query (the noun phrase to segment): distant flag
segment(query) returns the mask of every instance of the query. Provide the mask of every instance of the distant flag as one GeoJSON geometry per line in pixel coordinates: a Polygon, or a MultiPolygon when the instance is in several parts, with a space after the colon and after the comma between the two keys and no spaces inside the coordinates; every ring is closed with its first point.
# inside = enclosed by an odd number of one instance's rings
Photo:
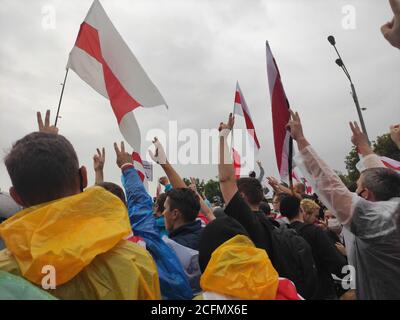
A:
{"type": "MultiPolygon", "coordinates": [[[[258,138],[256,134],[255,127],[248,107],[241,90],[238,82],[237,81],[234,102],[234,115],[238,115],[244,118],[248,134],[247,141],[248,141],[247,146],[250,148],[245,151],[249,154],[251,151],[254,154],[260,150],[260,144],[258,138]]],[[[232,147],[234,162],[235,170],[235,174],[237,178],[244,175],[248,175],[248,172],[243,172],[243,169],[240,155],[237,150],[232,147]]]]}
{"type": "Polygon", "coordinates": [[[308,181],[304,176],[301,171],[298,167],[294,167],[292,171],[292,178],[296,180],[299,183],[301,183],[305,185],[306,194],[311,195],[314,193],[311,185],[308,181]]]}
{"type": "Polygon", "coordinates": [[[289,131],[286,130],[286,126],[290,118],[289,105],[281,80],[279,70],[270,48],[268,41],[266,43],[267,69],[268,79],[272,110],[273,129],[276,158],[279,173],[282,181],[288,182],[291,178],[293,150],[292,145],[292,140],[289,131]]]}
{"type": "Polygon", "coordinates": [[[139,127],[132,111],[139,107],[153,107],[161,105],[167,106],[162,96],[145,72],[108,17],[99,1],[95,0],[90,8],[84,21],[81,25],[75,44],[69,56],[67,67],[73,70],[88,84],[99,93],[109,99],[121,132],[123,136],[137,154],[141,152],[141,139],[139,127]]]}

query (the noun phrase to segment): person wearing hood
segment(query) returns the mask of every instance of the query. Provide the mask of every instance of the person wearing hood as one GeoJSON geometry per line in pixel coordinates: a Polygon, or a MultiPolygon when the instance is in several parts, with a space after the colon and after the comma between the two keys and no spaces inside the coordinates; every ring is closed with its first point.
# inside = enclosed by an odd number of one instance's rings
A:
{"type": "Polygon", "coordinates": [[[209,223],[205,228],[201,236],[199,252],[199,264],[202,272],[200,283],[203,293],[195,299],[214,300],[234,300],[238,299],[249,300],[304,300],[297,292],[295,285],[289,280],[284,278],[280,278],[277,272],[273,266],[265,250],[256,248],[243,226],[233,218],[226,216],[217,219],[209,223]]]}
{"type": "Polygon", "coordinates": [[[16,142],[4,160],[13,185],[10,189],[10,194],[24,209],[0,225],[0,235],[8,248],[0,252],[0,270],[21,276],[37,286],[50,290],[51,294],[60,299],[161,299],[157,269],[154,260],[146,250],[138,245],[125,240],[132,232],[126,207],[119,198],[99,186],[83,190],[87,184],[87,175],[85,167],[79,167],[77,155],[71,143],[64,137],[58,134],[58,129],[50,124],[50,112],[47,111],[44,125],[40,113],[38,113],[39,132],[29,134],[16,142]]]}
{"type": "Polygon", "coordinates": [[[348,251],[351,247],[348,257],[350,262],[355,268],[355,286],[357,299],[400,299],[400,238],[397,231],[396,218],[400,211],[400,175],[394,171],[384,167],[378,156],[374,154],[369,145],[367,137],[361,131],[356,123],[350,123],[350,127],[353,133],[352,141],[363,157],[363,163],[368,169],[362,171],[358,181],[356,193],[350,192],[337,175],[318,155],[306,139],[304,135],[299,115],[290,110],[291,118],[287,125],[292,137],[297,143],[299,151],[295,158],[295,162],[307,179],[312,182],[314,190],[325,206],[335,214],[345,229],[351,232],[354,237],[353,244],[346,241],[348,251]]]}

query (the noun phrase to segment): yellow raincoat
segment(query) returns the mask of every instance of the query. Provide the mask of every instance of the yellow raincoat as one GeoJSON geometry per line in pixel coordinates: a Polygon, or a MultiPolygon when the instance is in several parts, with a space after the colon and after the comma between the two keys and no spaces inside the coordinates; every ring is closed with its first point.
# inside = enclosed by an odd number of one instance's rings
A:
{"type": "Polygon", "coordinates": [[[0,235],[8,247],[0,253],[0,269],[21,276],[41,287],[44,277],[50,273],[43,266],[49,265],[54,267],[56,288],[48,292],[61,299],[160,299],[160,292],[157,268],[150,254],[144,248],[123,239],[132,233],[126,207],[117,197],[99,187],[92,187],[82,193],[25,209],[7,220],[0,225],[0,235]]]}
{"type": "Polygon", "coordinates": [[[264,249],[257,249],[248,237],[241,235],[237,235],[224,243],[216,249],[213,253],[204,273],[201,275],[200,285],[203,291],[210,292],[241,299],[247,299],[274,300],[278,289],[279,281],[279,277],[264,249]]]}

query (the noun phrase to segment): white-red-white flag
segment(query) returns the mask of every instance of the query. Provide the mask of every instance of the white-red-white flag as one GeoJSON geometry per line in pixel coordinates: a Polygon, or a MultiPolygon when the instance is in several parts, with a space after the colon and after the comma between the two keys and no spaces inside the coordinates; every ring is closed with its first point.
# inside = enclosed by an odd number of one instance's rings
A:
{"type": "Polygon", "coordinates": [[[305,185],[305,188],[306,194],[311,195],[314,193],[311,185],[302,173],[300,169],[298,167],[294,167],[292,171],[292,177],[299,183],[301,183],[305,185]]]}
{"type": "MultiPolygon", "coordinates": [[[[234,114],[243,117],[245,121],[246,128],[248,135],[246,138],[246,152],[247,156],[246,159],[254,159],[254,155],[258,152],[260,148],[260,144],[258,138],[256,134],[255,127],[248,107],[241,90],[238,82],[237,81],[234,102],[234,114]]],[[[248,175],[250,169],[253,167],[254,163],[252,164],[248,163],[244,164],[242,162],[242,158],[237,150],[233,146],[232,149],[234,162],[235,172],[236,177],[239,178],[244,175],[248,175]],[[245,172],[243,171],[248,170],[245,172]]]]}
{"type": "Polygon", "coordinates": [[[92,5],[84,21],[81,25],[75,44],[70,54],[67,67],[73,70],[98,93],[109,99],[121,132],[126,140],[136,152],[140,152],[141,140],[139,127],[132,111],[140,106],[145,107],[153,107],[161,105],[167,106],[163,98],[120,35],[105,12],[99,1],[95,0],[92,5]]]}
{"type": "Polygon", "coordinates": [[[286,126],[290,118],[289,105],[281,80],[279,70],[270,48],[268,41],[266,43],[267,69],[268,79],[272,110],[273,129],[276,158],[279,173],[282,181],[288,182],[289,178],[290,165],[292,162],[291,155],[292,153],[290,139],[290,132],[286,130],[286,126]]]}
{"type": "Polygon", "coordinates": [[[380,158],[383,163],[386,167],[400,172],[400,162],[396,160],[383,156],[380,157],[380,158]]]}

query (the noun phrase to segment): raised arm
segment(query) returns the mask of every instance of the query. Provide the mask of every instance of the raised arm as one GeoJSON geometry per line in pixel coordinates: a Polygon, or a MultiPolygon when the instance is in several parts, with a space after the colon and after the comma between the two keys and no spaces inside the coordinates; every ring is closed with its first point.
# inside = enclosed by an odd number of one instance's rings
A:
{"type": "Polygon", "coordinates": [[[156,149],[154,155],[151,150],[149,150],[150,158],[151,156],[152,160],[159,164],[163,169],[169,180],[173,188],[185,188],[187,187],[183,180],[173,167],[169,162],[163,147],[156,137],[155,136],[153,143],[155,145],[156,149]]]}
{"type": "Polygon", "coordinates": [[[228,204],[238,190],[236,182],[235,171],[230,151],[229,150],[227,142],[227,138],[231,131],[234,125],[234,117],[231,112],[227,124],[221,122],[219,128],[219,162],[218,166],[219,174],[219,180],[221,192],[225,202],[225,204],[228,204]]]}
{"type": "Polygon", "coordinates": [[[96,153],[93,157],[93,165],[95,173],[95,184],[99,184],[103,182],[104,182],[104,171],[103,171],[105,160],[105,148],[103,147],[101,153],[100,151],[97,147],[97,155],[96,153]]]}
{"type": "Polygon", "coordinates": [[[385,167],[383,163],[380,159],[379,156],[374,153],[369,144],[367,136],[363,133],[356,122],[350,122],[350,128],[352,132],[351,140],[353,144],[357,149],[357,151],[361,154],[362,158],[362,163],[365,168],[385,167]]]}
{"type": "Polygon", "coordinates": [[[394,125],[390,126],[390,135],[392,140],[397,146],[400,150],[400,124],[396,124],[398,125],[394,125]]]}
{"type": "Polygon", "coordinates": [[[151,197],[147,192],[134,166],[131,154],[125,151],[124,143],[122,141],[120,149],[115,142],[114,147],[117,158],[117,166],[121,169],[123,177],[123,184],[125,189],[127,201],[129,217],[131,222],[132,228],[135,233],[148,232],[148,233],[159,234],[156,230],[155,221],[153,215],[153,202],[151,197]]]}
{"type": "Polygon", "coordinates": [[[386,39],[391,45],[400,49],[400,0],[389,0],[394,15],[393,19],[389,22],[388,22],[381,27],[381,31],[383,35],[386,39]]]}
{"type": "Polygon", "coordinates": [[[292,137],[296,142],[299,150],[299,154],[295,158],[296,165],[301,169],[303,173],[313,186],[315,191],[320,199],[330,210],[336,214],[341,223],[346,224],[351,221],[353,206],[353,202],[357,201],[357,196],[349,191],[337,175],[318,155],[304,136],[302,126],[299,115],[290,110],[291,118],[286,128],[289,129],[292,137]]]}
{"type": "MultiPolygon", "coordinates": [[[[153,143],[156,147],[155,154],[149,149],[149,153],[152,160],[159,164],[163,169],[169,180],[173,188],[188,188],[181,177],[169,162],[163,147],[155,136],[153,143]]],[[[216,218],[210,208],[206,204],[202,198],[197,192],[197,189],[195,192],[198,194],[202,212],[204,213],[209,221],[210,221],[216,218]]]]}
{"type": "Polygon", "coordinates": [[[260,183],[262,183],[262,181],[264,177],[264,175],[265,173],[261,163],[261,161],[257,160],[257,163],[259,167],[260,171],[259,177],[257,178],[260,183]]]}
{"type": "Polygon", "coordinates": [[[191,181],[191,185],[190,183],[189,188],[197,194],[200,200],[200,204],[201,208],[200,209],[206,217],[208,220],[210,222],[215,219],[215,215],[214,215],[212,210],[205,202],[202,197],[199,193],[197,189],[196,184],[195,178],[191,177],[190,179],[191,181]]]}

